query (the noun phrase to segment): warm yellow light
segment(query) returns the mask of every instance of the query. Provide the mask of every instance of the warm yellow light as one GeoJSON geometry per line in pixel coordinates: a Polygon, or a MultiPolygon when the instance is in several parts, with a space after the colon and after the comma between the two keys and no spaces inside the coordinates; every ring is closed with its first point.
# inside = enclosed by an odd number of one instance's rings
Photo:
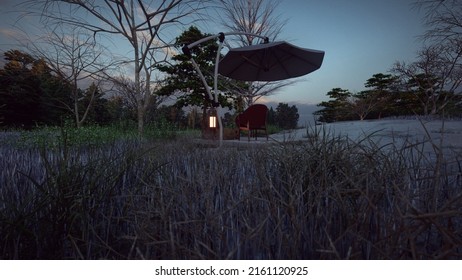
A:
{"type": "Polygon", "coordinates": [[[210,116],[209,119],[209,127],[212,128],[216,128],[216,117],[214,116],[210,116]]]}

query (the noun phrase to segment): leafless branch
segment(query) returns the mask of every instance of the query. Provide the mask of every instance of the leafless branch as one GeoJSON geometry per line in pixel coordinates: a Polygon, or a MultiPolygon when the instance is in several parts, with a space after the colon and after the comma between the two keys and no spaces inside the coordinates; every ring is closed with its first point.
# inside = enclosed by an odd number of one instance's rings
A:
{"type": "Polygon", "coordinates": [[[430,112],[434,114],[443,109],[450,102],[451,98],[455,94],[460,94],[460,89],[462,82],[462,46],[457,44],[436,44],[430,46],[424,47],[419,53],[417,60],[411,64],[407,64],[403,62],[396,63],[392,71],[398,74],[401,79],[403,84],[408,86],[410,91],[413,91],[412,87],[416,87],[420,90],[417,91],[419,99],[424,108],[424,112],[430,112]],[[408,81],[412,81],[411,85],[408,81]]]}
{"type": "Polygon", "coordinates": [[[105,56],[108,52],[100,45],[95,42],[93,37],[86,31],[77,28],[69,29],[62,27],[56,27],[50,30],[41,37],[37,39],[29,40],[27,47],[33,55],[44,60],[52,72],[61,79],[67,82],[71,87],[71,98],[74,104],[63,104],[65,108],[72,112],[75,118],[77,126],[81,126],[85,120],[92,105],[95,93],[104,75],[112,66],[112,59],[105,56]],[[90,100],[82,114],[78,106],[80,99],[79,87],[88,86],[91,82],[95,85],[88,87],[90,100]]]}
{"type": "MultiPolygon", "coordinates": [[[[222,3],[222,7],[221,11],[223,15],[223,24],[229,31],[252,33],[262,35],[274,40],[279,36],[287,21],[282,19],[276,12],[279,2],[275,0],[257,0],[253,1],[241,0],[220,0],[222,3]]],[[[254,37],[249,35],[240,36],[241,42],[241,46],[253,44],[254,37]]]]}
{"type": "MultiPolygon", "coordinates": [[[[270,40],[274,40],[279,36],[287,21],[282,19],[276,12],[279,2],[275,0],[257,0],[253,1],[243,0],[220,0],[222,5],[221,11],[223,15],[222,24],[231,31],[257,34],[268,37],[270,40]]],[[[263,96],[267,96],[275,93],[280,89],[297,81],[292,79],[291,81],[271,82],[252,82],[247,84],[248,90],[244,89],[240,90],[241,95],[245,100],[246,104],[250,105],[263,96]]],[[[238,37],[240,38],[239,45],[244,46],[254,44],[254,36],[248,35],[243,35],[238,37]]]]}
{"type": "Polygon", "coordinates": [[[205,4],[213,0],[164,0],[158,1],[124,0],[87,1],[82,0],[33,0],[26,3],[35,10],[39,9],[41,18],[47,23],[60,25],[64,24],[88,30],[92,33],[95,40],[98,35],[107,34],[114,38],[118,37],[124,39],[129,45],[132,58],[123,60],[131,63],[132,75],[134,82],[133,91],[137,101],[138,119],[138,128],[141,135],[143,131],[145,111],[148,105],[151,94],[151,77],[155,77],[154,73],[158,64],[165,61],[168,53],[169,43],[174,38],[166,38],[162,36],[170,27],[174,27],[184,19],[194,19],[205,8],[205,4]]]}
{"type": "Polygon", "coordinates": [[[453,40],[455,39],[460,42],[462,41],[462,2],[458,0],[422,0],[414,2],[414,6],[425,11],[425,22],[428,27],[428,29],[423,36],[424,41],[441,42],[448,40],[453,40]]]}

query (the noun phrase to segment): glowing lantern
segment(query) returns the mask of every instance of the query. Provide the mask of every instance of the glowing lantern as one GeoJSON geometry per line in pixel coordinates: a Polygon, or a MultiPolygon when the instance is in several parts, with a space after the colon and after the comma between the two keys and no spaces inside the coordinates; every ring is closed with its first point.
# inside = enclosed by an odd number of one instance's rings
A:
{"type": "Polygon", "coordinates": [[[209,127],[212,128],[216,128],[217,120],[216,116],[210,116],[209,119],[209,127]]]}

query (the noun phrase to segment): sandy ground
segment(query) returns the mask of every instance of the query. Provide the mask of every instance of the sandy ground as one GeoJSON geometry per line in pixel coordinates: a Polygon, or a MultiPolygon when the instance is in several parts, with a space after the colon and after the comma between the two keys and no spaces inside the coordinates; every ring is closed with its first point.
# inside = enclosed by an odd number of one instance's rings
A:
{"type": "MultiPolygon", "coordinates": [[[[359,141],[368,137],[379,145],[395,144],[397,147],[417,143],[423,143],[425,151],[429,153],[434,152],[434,145],[444,150],[445,154],[450,155],[459,155],[462,159],[462,120],[447,120],[443,121],[439,120],[399,119],[384,119],[380,120],[353,121],[324,124],[313,127],[281,132],[281,133],[270,135],[268,142],[265,137],[260,137],[256,140],[252,137],[249,143],[266,143],[271,142],[302,141],[307,138],[307,134],[312,132],[315,129],[322,129],[330,135],[336,136],[347,137],[354,141],[359,141]]],[[[249,144],[247,137],[241,137],[241,141],[235,140],[227,140],[226,143],[249,144]]]]}

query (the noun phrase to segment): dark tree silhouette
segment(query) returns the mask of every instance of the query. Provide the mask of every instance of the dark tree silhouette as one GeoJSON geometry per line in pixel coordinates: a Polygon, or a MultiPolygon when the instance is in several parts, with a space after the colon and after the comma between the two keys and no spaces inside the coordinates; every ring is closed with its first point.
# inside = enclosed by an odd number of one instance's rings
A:
{"type": "Polygon", "coordinates": [[[276,122],[279,127],[283,129],[296,129],[299,118],[298,110],[296,106],[294,105],[290,106],[286,103],[279,103],[277,107],[276,108],[275,116],[276,122]]]}

